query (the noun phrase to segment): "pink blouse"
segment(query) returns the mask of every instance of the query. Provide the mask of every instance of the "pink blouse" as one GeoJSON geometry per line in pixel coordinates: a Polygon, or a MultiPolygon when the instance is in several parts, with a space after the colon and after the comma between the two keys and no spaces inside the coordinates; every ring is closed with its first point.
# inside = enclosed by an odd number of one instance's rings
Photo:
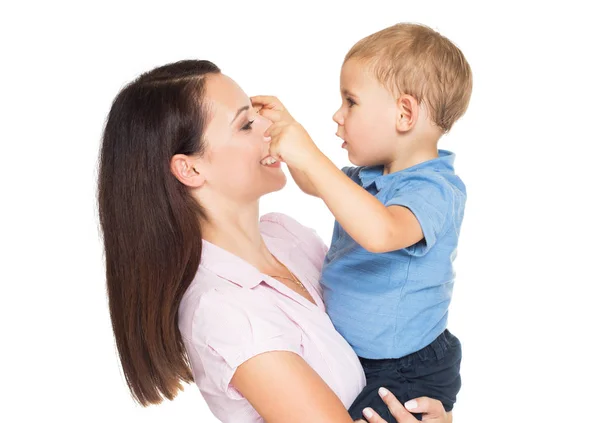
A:
{"type": "Polygon", "coordinates": [[[339,335],[325,312],[319,278],[327,248],[317,234],[286,215],[272,213],[261,217],[260,230],[267,248],[301,280],[315,301],[316,306],[278,281],[262,273],[247,262],[207,241],[203,241],[202,259],[198,272],[185,294],[179,309],[179,326],[197,385],[214,415],[223,422],[240,423],[264,421],[245,398],[229,383],[238,366],[254,356],[269,351],[288,351],[298,354],[315,370],[348,408],[365,385],[365,377],[357,357],[345,340],[339,335]]]}

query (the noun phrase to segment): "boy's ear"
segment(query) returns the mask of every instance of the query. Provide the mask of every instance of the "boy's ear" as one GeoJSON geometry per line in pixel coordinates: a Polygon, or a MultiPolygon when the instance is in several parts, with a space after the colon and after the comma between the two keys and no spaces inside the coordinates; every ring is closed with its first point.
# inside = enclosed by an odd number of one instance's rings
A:
{"type": "Polygon", "coordinates": [[[201,187],[206,182],[206,178],[202,173],[199,164],[189,156],[182,154],[177,154],[172,157],[170,167],[172,174],[182,183],[187,186],[194,188],[201,187]]]}
{"type": "Polygon", "coordinates": [[[397,108],[396,127],[397,131],[402,133],[410,131],[416,124],[419,116],[420,109],[417,100],[412,96],[404,94],[397,99],[397,108]]]}

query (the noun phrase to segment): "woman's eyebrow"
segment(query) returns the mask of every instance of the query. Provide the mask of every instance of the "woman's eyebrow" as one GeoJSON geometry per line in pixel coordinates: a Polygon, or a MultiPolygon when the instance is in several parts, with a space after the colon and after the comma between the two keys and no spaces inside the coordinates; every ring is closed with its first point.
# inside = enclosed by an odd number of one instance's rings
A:
{"type": "Polygon", "coordinates": [[[247,105],[242,107],[241,107],[237,112],[235,116],[232,120],[230,124],[232,124],[242,112],[249,109],[249,106],[247,105]]]}

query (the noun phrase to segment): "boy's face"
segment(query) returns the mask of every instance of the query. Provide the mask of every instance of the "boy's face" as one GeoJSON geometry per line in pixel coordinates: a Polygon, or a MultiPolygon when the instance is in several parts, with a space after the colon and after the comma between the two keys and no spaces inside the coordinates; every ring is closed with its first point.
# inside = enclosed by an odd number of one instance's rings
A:
{"type": "Polygon", "coordinates": [[[342,98],[342,106],[334,113],[333,120],[339,125],[336,135],[344,140],[342,147],[348,150],[349,159],[354,165],[361,166],[385,165],[391,161],[398,146],[396,126],[397,109],[396,100],[390,91],[382,85],[371,73],[365,63],[355,59],[351,59],[342,66],[340,82],[340,87],[342,98]]]}

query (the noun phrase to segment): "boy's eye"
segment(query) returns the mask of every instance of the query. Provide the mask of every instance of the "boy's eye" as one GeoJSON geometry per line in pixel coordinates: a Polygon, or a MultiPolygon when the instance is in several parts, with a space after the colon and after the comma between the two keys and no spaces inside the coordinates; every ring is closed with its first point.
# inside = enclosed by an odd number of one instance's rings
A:
{"type": "Polygon", "coordinates": [[[351,107],[357,104],[356,103],[356,102],[350,98],[348,97],[347,96],[346,100],[348,103],[349,107],[351,107]]]}
{"type": "Polygon", "coordinates": [[[250,131],[252,129],[252,125],[254,122],[254,120],[253,120],[251,121],[250,121],[245,125],[241,128],[241,130],[246,131],[250,131]]]}

